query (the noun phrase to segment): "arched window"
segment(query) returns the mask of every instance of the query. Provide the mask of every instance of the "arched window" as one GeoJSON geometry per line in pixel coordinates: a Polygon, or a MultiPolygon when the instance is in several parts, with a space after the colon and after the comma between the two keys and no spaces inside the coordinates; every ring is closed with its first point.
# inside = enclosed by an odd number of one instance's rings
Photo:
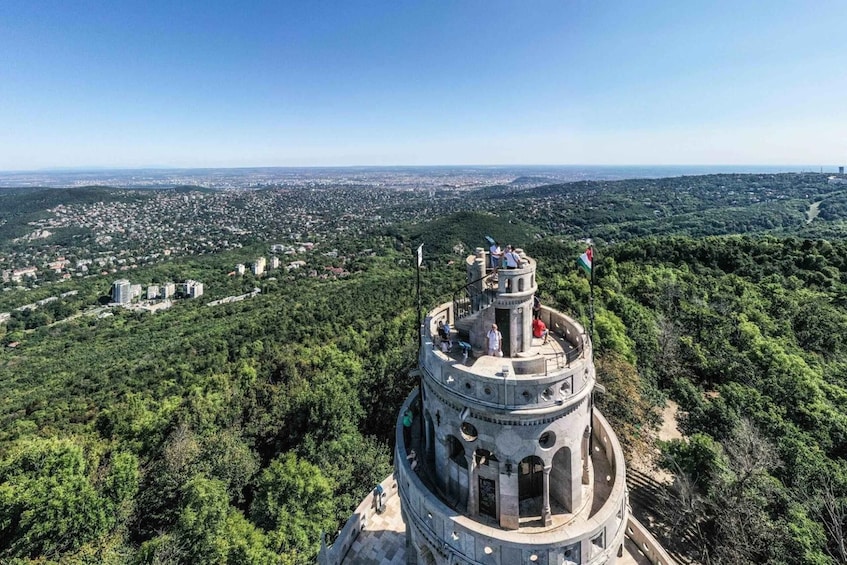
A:
{"type": "Polygon", "coordinates": [[[520,516],[536,517],[541,517],[542,509],[543,483],[543,462],[538,456],[530,456],[523,459],[518,466],[519,475],[518,479],[520,507],[520,516]]]}
{"type": "Polygon", "coordinates": [[[475,453],[477,465],[490,465],[499,461],[495,454],[485,449],[479,448],[475,450],[475,453]]]}
{"type": "Polygon", "coordinates": [[[467,468],[467,462],[465,456],[464,447],[461,441],[454,436],[448,434],[447,439],[448,457],[453,461],[463,468],[467,468]]]}

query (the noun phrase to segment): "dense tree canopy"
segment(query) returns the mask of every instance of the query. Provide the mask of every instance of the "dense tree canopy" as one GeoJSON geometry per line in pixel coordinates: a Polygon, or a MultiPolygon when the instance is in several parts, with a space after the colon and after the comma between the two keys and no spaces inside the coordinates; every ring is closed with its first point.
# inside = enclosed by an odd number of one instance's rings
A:
{"type": "MultiPolygon", "coordinates": [[[[210,282],[222,295],[245,292],[260,284],[262,293],[246,301],[209,307],[204,301],[184,302],[152,316],[118,310],[108,318],[66,317],[109,291],[102,277],[72,281],[79,291],[40,310],[15,312],[3,332],[0,366],[0,561],[43,563],[303,563],[313,561],[321,531],[333,533],[375,483],[388,475],[396,411],[414,384],[407,371],[415,364],[417,343],[412,250],[424,241],[423,305],[447,301],[466,282],[462,259],[489,234],[522,247],[538,260],[541,300],[588,323],[589,281],[576,270],[575,259],[585,247],[572,238],[599,235],[596,257],[595,347],[598,376],[607,393],[597,399],[630,453],[647,448],[659,405],[670,395],[680,404],[685,439],[662,446],[665,466],[677,477],[669,519],[692,545],[695,557],[707,563],[847,563],[847,339],[847,241],[817,237],[837,230],[804,225],[804,206],[822,200],[821,214],[837,215],[841,196],[816,175],[776,176],[771,179],[719,177],[565,185],[523,191],[481,190],[474,205],[487,210],[443,217],[436,223],[380,224],[360,237],[339,238],[337,248],[354,253],[355,273],[338,281],[292,274],[274,281],[226,276],[234,258],[226,254],[161,263],[138,272],[150,281],[195,278],[210,282]],[[573,205],[580,197],[593,204],[585,210],[573,205]],[[373,248],[373,253],[356,254],[355,246],[373,248]],[[673,198],[659,199],[674,185],[673,198]]],[[[70,288],[70,282],[0,296],[3,307],[10,309],[70,288]]],[[[26,203],[24,215],[40,213],[26,203]]]]}

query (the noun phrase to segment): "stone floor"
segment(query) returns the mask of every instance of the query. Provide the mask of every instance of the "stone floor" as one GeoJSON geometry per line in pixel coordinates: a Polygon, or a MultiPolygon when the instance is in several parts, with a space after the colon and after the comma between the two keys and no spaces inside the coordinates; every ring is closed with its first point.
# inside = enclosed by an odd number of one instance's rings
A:
{"type": "MultiPolygon", "coordinates": [[[[530,350],[516,357],[528,357],[536,355],[540,355],[548,359],[549,370],[561,369],[567,366],[566,356],[574,347],[566,340],[558,334],[552,333],[546,343],[540,338],[532,338],[530,350]]],[[[502,369],[504,365],[510,365],[512,359],[505,357],[501,358],[484,355],[477,357],[472,355],[465,357],[462,349],[459,345],[460,340],[454,330],[452,340],[453,346],[446,354],[446,356],[469,367],[473,367],[474,372],[488,376],[502,376],[502,369]]],[[[433,343],[440,344],[440,339],[436,338],[433,343]]],[[[519,374],[516,378],[522,378],[519,374]]]]}
{"type": "MultiPolygon", "coordinates": [[[[367,527],[359,535],[343,561],[344,565],[405,565],[405,529],[400,510],[400,496],[394,496],[386,502],[386,508],[382,514],[373,517],[367,527]]],[[[617,561],[617,565],[649,565],[649,561],[630,540],[626,539],[624,556],[617,561]]]]}
{"type": "Polygon", "coordinates": [[[377,514],[372,517],[366,529],[363,529],[351,547],[343,563],[347,565],[405,565],[405,526],[401,516],[399,496],[394,496],[386,501],[385,509],[382,514],[377,514]]]}

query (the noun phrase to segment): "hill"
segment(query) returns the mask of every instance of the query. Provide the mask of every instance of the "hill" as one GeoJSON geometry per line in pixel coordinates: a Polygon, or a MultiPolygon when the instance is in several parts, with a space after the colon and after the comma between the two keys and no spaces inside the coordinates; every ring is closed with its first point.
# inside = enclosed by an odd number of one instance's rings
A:
{"type": "MultiPolygon", "coordinates": [[[[685,551],[705,563],[842,563],[847,494],[847,339],[847,243],[842,237],[842,193],[819,175],[713,175],[656,180],[580,183],[523,189],[494,187],[463,193],[362,195],[362,191],[246,191],[233,196],[248,223],[281,205],[295,219],[309,209],[302,231],[318,244],[303,256],[314,275],[298,270],[257,281],[227,276],[235,262],[266,252],[269,241],[292,242],[287,223],[270,224],[260,242],[254,233],[244,235],[245,246],[138,266],[130,272],[141,281],[181,277],[208,281],[210,300],[260,284],[262,293],[247,301],[211,306],[198,299],[151,316],[117,310],[108,318],[79,317],[62,324],[13,329],[0,349],[0,560],[23,563],[136,562],[304,563],[313,559],[321,532],[333,532],[373,484],[389,473],[396,409],[415,382],[407,374],[416,357],[413,249],[424,243],[423,303],[436,304],[464,282],[464,270],[454,263],[490,237],[525,248],[538,262],[541,300],[587,321],[588,283],[574,265],[586,234],[596,238],[596,350],[599,373],[608,394],[596,400],[631,453],[649,448],[655,410],[668,395],[679,401],[686,440],[661,446],[668,467],[685,487],[660,507],[667,524],[693,534],[685,551]],[[821,202],[819,217],[808,223],[805,212],[812,202],[821,202]],[[347,272],[344,278],[321,277],[327,266],[347,272]]],[[[79,285],[79,303],[104,294],[115,273],[4,293],[2,302],[10,309],[79,285]]],[[[36,217],[66,197],[89,203],[136,194],[94,189],[83,192],[6,195],[19,218],[36,217]]],[[[229,195],[190,191],[177,200],[205,213],[208,202],[224,205],[229,195]]],[[[225,213],[225,230],[214,225],[201,236],[242,242],[232,216],[225,213]]],[[[14,244],[34,257],[38,242],[14,244]]]]}

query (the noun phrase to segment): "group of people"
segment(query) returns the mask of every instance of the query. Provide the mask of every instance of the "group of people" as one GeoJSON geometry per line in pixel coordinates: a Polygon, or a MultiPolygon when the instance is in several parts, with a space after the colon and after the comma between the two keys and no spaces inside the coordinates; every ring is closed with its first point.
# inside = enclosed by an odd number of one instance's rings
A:
{"type": "MultiPolygon", "coordinates": [[[[486,344],[487,354],[490,356],[503,357],[502,346],[503,339],[496,323],[493,323],[486,335],[486,344]]],[[[543,340],[543,344],[547,344],[549,337],[549,330],[543,320],[539,317],[534,317],[532,324],[532,329],[533,337],[543,340]]]]}
{"type": "MultiPolygon", "coordinates": [[[[499,242],[488,239],[492,242],[489,249],[490,267],[495,271],[501,268],[514,269],[522,267],[522,259],[516,249],[511,245],[506,245],[505,251],[501,249],[499,242]]],[[[540,339],[546,344],[549,338],[549,331],[546,325],[540,317],[541,304],[538,298],[534,296],[532,331],[534,337],[540,339]]],[[[486,335],[486,350],[488,355],[502,357],[503,336],[494,322],[486,335]]]]}
{"type": "Polygon", "coordinates": [[[496,270],[500,268],[514,269],[522,267],[522,261],[520,256],[516,249],[511,245],[507,245],[504,252],[495,240],[490,247],[489,251],[490,263],[491,269],[496,270]]]}

